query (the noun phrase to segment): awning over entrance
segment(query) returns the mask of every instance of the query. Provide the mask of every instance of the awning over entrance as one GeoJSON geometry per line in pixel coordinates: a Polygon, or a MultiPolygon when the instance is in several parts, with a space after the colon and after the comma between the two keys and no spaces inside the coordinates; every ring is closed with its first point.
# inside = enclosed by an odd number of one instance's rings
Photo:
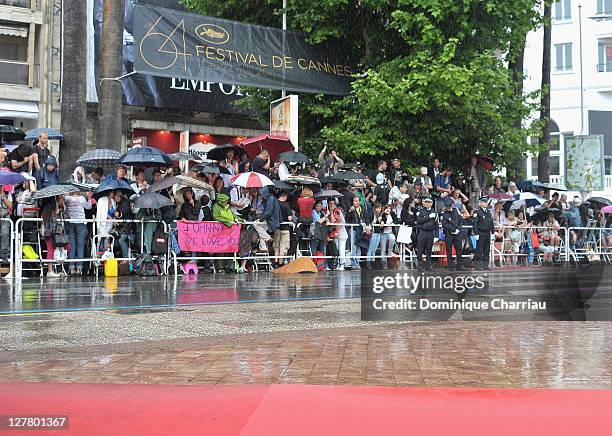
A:
{"type": "Polygon", "coordinates": [[[24,101],[4,99],[0,99],[0,118],[30,119],[38,119],[39,112],[37,103],[29,101],[24,101]]]}
{"type": "Polygon", "coordinates": [[[24,38],[28,36],[28,29],[24,27],[10,26],[11,25],[2,24],[4,25],[0,25],[0,35],[6,35],[20,37],[24,37],[24,38]]]}

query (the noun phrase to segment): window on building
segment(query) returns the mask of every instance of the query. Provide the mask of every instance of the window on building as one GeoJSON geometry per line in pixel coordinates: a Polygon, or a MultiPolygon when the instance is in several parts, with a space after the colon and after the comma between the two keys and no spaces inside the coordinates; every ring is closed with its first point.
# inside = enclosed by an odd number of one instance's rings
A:
{"type": "Polygon", "coordinates": [[[572,70],[572,43],[565,43],[563,44],[555,44],[555,56],[556,54],[555,63],[555,71],[568,71],[572,70]]]}
{"type": "Polygon", "coordinates": [[[597,14],[599,14],[612,15],[612,0],[597,0],[597,14]]]}
{"type": "Polygon", "coordinates": [[[605,171],[605,175],[612,175],[612,157],[608,158],[606,158],[604,159],[605,171]]]}
{"type": "Polygon", "coordinates": [[[30,8],[30,0],[0,0],[0,5],[4,5],[16,7],[23,7],[30,8]]]}
{"type": "Polygon", "coordinates": [[[27,55],[28,39],[24,37],[10,35],[0,34],[0,60],[23,62],[27,62],[27,55]]]}
{"type": "Polygon", "coordinates": [[[570,20],[571,18],[571,0],[557,0],[554,5],[554,13],[553,17],[555,21],[570,20]]]}
{"type": "Polygon", "coordinates": [[[560,149],[560,136],[557,134],[551,134],[550,139],[550,151],[559,151],[560,149]]]}
{"type": "Polygon", "coordinates": [[[560,174],[560,156],[550,156],[549,163],[549,167],[550,175],[559,176],[560,174]]]}
{"type": "Polygon", "coordinates": [[[612,44],[598,43],[598,57],[599,61],[597,70],[600,72],[612,72],[612,44]]]}
{"type": "Polygon", "coordinates": [[[538,175],[538,157],[539,156],[535,155],[531,157],[531,176],[533,177],[537,177],[538,175]]]}

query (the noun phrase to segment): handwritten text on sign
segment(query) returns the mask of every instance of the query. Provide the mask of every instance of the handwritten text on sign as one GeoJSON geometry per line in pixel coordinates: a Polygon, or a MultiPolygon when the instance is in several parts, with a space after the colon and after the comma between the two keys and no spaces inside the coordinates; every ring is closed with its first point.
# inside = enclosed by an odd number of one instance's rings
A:
{"type": "Polygon", "coordinates": [[[230,228],[218,222],[206,221],[202,222],[186,221],[178,221],[178,241],[181,250],[191,252],[224,253],[233,253],[239,251],[240,224],[235,224],[230,228]]]}

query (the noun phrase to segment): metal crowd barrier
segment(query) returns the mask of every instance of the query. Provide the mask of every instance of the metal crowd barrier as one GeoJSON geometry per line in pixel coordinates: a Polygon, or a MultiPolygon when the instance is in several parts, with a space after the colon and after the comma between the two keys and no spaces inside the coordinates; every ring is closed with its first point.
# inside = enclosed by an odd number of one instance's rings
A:
{"type": "MultiPolygon", "coordinates": [[[[557,231],[561,241],[554,255],[559,262],[579,261],[586,258],[598,259],[603,262],[612,263],[612,247],[607,242],[607,236],[612,234],[612,228],[592,227],[559,227],[557,231]]],[[[24,240],[24,224],[31,223],[40,228],[42,218],[19,218],[15,223],[7,218],[3,218],[0,222],[7,222],[10,227],[11,240],[9,253],[10,269],[6,278],[21,278],[26,265],[37,265],[37,269],[43,275],[43,265],[50,263],[61,265],[76,262],[85,262],[93,264],[96,275],[98,271],[97,266],[101,260],[92,249],[92,254],[81,259],[49,260],[42,258],[44,238],[37,236],[38,251],[39,259],[23,259],[23,245],[29,243],[24,240]]],[[[165,254],[156,256],[162,263],[162,274],[169,274],[170,265],[174,265],[174,274],[178,274],[178,262],[183,261],[210,261],[214,269],[214,261],[224,261],[237,262],[243,260],[252,260],[255,265],[262,264],[271,265],[271,261],[281,258],[264,252],[251,254],[240,258],[237,253],[228,253],[221,255],[199,254],[195,256],[178,255],[171,250],[169,230],[176,227],[176,223],[169,225],[161,220],[109,220],[105,223],[140,224],[139,239],[139,253],[144,252],[146,225],[162,223],[168,238],[168,245],[165,254]]],[[[496,233],[501,232],[501,240],[496,240],[495,234],[491,236],[490,263],[499,262],[502,266],[510,261],[532,257],[540,259],[543,250],[535,250],[531,253],[516,252],[516,242],[522,243],[532,230],[538,232],[552,229],[547,226],[535,226],[527,225],[522,227],[504,226],[496,226],[496,233]],[[510,235],[512,230],[520,231],[520,241],[511,240],[510,235]]],[[[352,250],[355,245],[353,228],[363,224],[339,223],[328,223],[328,227],[343,226],[347,231],[344,255],[332,256],[327,254],[316,258],[344,260],[346,265],[353,259],[358,261],[380,259],[387,256],[376,249],[374,256],[368,256],[352,250]]],[[[398,256],[400,262],[408,264],[412,269],[415,265],[416,257],[415,249],[410,242],[398,242],[395,237],[392,252],[398,256]]],[[[282,256],[287,261],[303,255],[312,255],[310,248],[311,237],[298,239],[295,254],[282,256]]],[[[100,236],[97,231],[99,224],[96,219],[75,220],[65,219],[64,223],[75,222],[91,225],[91,233],[87,236],[93,245],[100,236]]],[[[369,225],[369,227],[394,227],[394,232],[402,227],[410,227],[399,224],[386,224],[382,225],[369,225]]],[[[120,261],[131,261],[135,259],[130,247],[129,257],[115,258],[120,261]]],[[[441,251],[432,252],[432,258],[442,258],[447,256],[441,251]]],[[[303,224],[287,222],[295,230],[303,224]]],[[[258,222],[244,222],[243,225],[252,225],[258,222]]],[[[471,254],[464,254],[462,249],[462,257],[471,257],[471,254]]],[[[469,243],[468,237],[464,237],[464,244],[469,243]]],[[[467,230],[472,226],[463,226],[467,230]]],[[[112,244],[118,244],[115,239],[112,244]]]]}
{"type": "MultiPolygon", "coordinates": [[[[40,277],[44,272],[42,266],[50,263],[59,265],[63,269],[64,264],[79,262],[93,263],[96,277],[98,273],[97,264],[101,263],[101,257],[97,256],[96,244],[102,238],[111,238],[113,247],[118,243],[112,234],[98,234],[99,221],[94,219],[64,219],[59,221],[65,224],[75,223],[91,225],[87,237],[91,242],[91,255],[83,258],[65,259],[43,259],[43,246],[45,239],[40,233],[40,226],[43,222],[42,218],[19,218],[15,223],[15,229],[12,233],[13,237],[12,245],[15,262],[14,269],[14,277],[19,278],[23,277],[24,264],[37,265],[39,267],[28,270],[40,270],[40,277]],[[24,227],[25,223],[33,223],[37,227],[34,233],[34,241],[27,241],[24,237],[24,227]],[[26,244],[36,248],[37,259],[23,259],[23,248],[26,244]]],[[[151,220],[132,220],[105,220],[104,223],[117,224],[140,224],[140,253],[144,253],[144,236],[146,224],[162,224],[167,235],[169,226],[163,221],[151,220]]],[[[163,271],[166,272],[168,268],[167,264],[169,256],[169,244],[164,254],[159,256],[163,263],[163,271]]],[[[131,248],[128,240],[129,257],[115,257],[119,261],[133,261],[136,257],[132,255],[131,248]]]]}

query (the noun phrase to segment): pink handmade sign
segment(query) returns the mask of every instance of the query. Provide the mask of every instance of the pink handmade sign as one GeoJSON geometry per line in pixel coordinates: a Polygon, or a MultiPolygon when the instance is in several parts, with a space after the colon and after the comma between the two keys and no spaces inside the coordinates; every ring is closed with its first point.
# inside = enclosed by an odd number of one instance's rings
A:
{"type": "Polygon", "coordinates": [[[224,253],[233,253],[239,251],[239,241],[241,225],[236,223],[230,228],[218,222],[212,221],[204,221],[200,222],[192,221],[178,221],[178,242],[181,250],[189,252],[224,253]]]}

